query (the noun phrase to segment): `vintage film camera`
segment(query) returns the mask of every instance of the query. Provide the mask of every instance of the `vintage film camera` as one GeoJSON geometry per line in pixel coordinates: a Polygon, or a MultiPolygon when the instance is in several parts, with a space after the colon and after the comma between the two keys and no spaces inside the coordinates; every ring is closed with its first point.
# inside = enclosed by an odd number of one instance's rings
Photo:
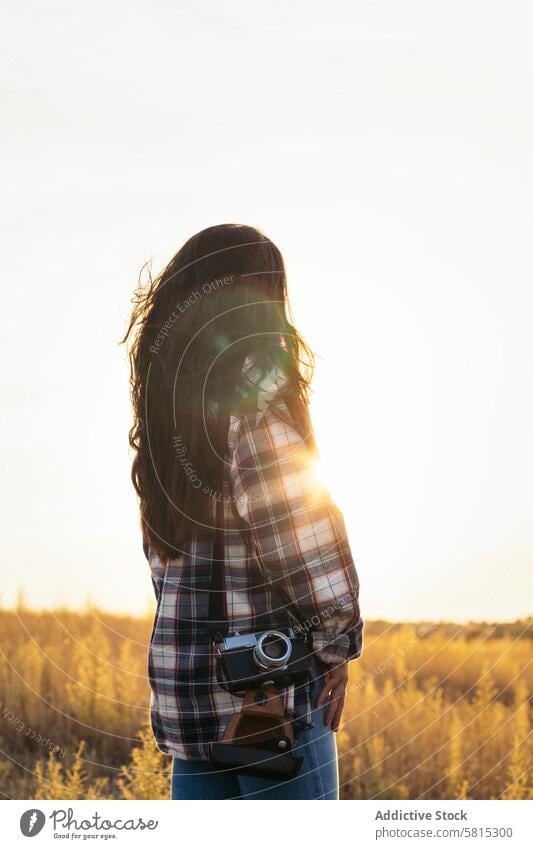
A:
{"type": "Polygon", "coordinates": [[[289,629],[270,629],[260,632],[227,636],[217,646],[217,677],[222,687],[232,694],[238,694],[270,684],[280,688],[295,684],[302,683],[309,677],[309,646],[303,639],[295,637],[293,630],[289,629]]]}

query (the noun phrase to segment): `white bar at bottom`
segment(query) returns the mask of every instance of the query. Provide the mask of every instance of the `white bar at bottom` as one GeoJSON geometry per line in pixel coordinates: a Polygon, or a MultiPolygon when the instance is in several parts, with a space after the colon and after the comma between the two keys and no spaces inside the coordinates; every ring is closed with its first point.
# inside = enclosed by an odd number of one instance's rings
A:
{"type": "Polygon", "coordinates": [[[2,845],[9,847],[26,845],[35,837],[35,847],[84,845],[111,846],[157,846],[161,849],[199,849],[199,845],[222,849],[248,846],[252,849],[272,849],[273,844],[282,847],[333,849],[341,840],[343,848],[392,847],[500,847],[523,849],[533,846],[531,823],[532,802],[507,800],[451,801],[343,801],[334,806],[318,801],[248,801],[235,807],[235,801],[51,801],[11,800],[2,802],[2,845]]]}

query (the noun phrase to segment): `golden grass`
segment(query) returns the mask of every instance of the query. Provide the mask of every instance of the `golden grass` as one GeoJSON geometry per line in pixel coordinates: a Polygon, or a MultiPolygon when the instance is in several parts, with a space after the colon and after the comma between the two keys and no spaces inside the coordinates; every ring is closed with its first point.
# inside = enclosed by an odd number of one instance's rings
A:
{"type": "MultiPolygon", "coordinates": [[[[353,799],[533,798],[531,779],[530,697],[533,674],[531,666],[531,624],[530,620],[505,624],[477,623],[366,623],[364,655],[351,665],[351,677],[343,724],[338,736],[342,797],[353,799]]],[[[170,758],[157,751],[147,721],[149,693],[146,675],[146,654],[152,619],[117,616],[91,608],[79,613],[66,610],[38,612],[21,608],[0,611],[0,631],[3,662],[0,671],[0,790],[6,798],[114,798],[135,799],[168,798],[170,758]]]]}

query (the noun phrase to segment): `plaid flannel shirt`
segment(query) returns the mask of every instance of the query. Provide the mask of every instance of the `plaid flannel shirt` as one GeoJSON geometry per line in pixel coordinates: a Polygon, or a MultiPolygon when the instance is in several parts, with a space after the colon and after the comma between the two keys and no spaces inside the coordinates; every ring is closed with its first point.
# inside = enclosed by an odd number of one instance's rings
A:
{"type": "MultiPolygon", "coordinates": [[[[285,402],[272,402],[285,377],[277,370],[264,374],[249,357],[243,370],[243,386],[257,386],[257,410],[252,414],[230,416],[223,492],[225,597],[229,633],[252,631],[272,627],[295,627],[289,609],[297,612],[299,634],[309,636],[319,664],[332,664],[360,657],[362,649],[363,622],[359,613],[359,584],[342,515],[313,471],[313,465],[304,441],[290,421],[285,402]]],[[[146,542],[143,547],[149,562],[157,604],[148,653],[148,670],[151,689],[150,716],[158,749],[181,759],[207,760],[207,744],[221,737],[230,717],[241,709],[242,698],[228,694],[216,681],[214,650],[208,636],[209,593],[214,534],[194,538],[183,553],[165,564],[146,542]]],[[[282,692],[286,712],[292,718],[296,733],[311,724],[310,684],[288,686],[282,692]]]]}

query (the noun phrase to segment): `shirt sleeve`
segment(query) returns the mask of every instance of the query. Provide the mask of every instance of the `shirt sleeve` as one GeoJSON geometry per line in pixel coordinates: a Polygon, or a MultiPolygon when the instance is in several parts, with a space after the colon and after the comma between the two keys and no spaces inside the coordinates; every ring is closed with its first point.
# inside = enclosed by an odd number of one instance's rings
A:
{"type": "Polygon", "coordinates": [[[230,475],[236,509],[249,528],[257,554],[267,578],[286,596],[298,613],[300,624],[297,629],[303,636],[311,632],[313,649],[327,665],[355,659],[361,655],[363,625],[359,605],[359,582],[348,540],[343,516],[315,472],[313,458],[296,428],[270,408],[258,416],[242,418],[231,462],[230,475]]]}

